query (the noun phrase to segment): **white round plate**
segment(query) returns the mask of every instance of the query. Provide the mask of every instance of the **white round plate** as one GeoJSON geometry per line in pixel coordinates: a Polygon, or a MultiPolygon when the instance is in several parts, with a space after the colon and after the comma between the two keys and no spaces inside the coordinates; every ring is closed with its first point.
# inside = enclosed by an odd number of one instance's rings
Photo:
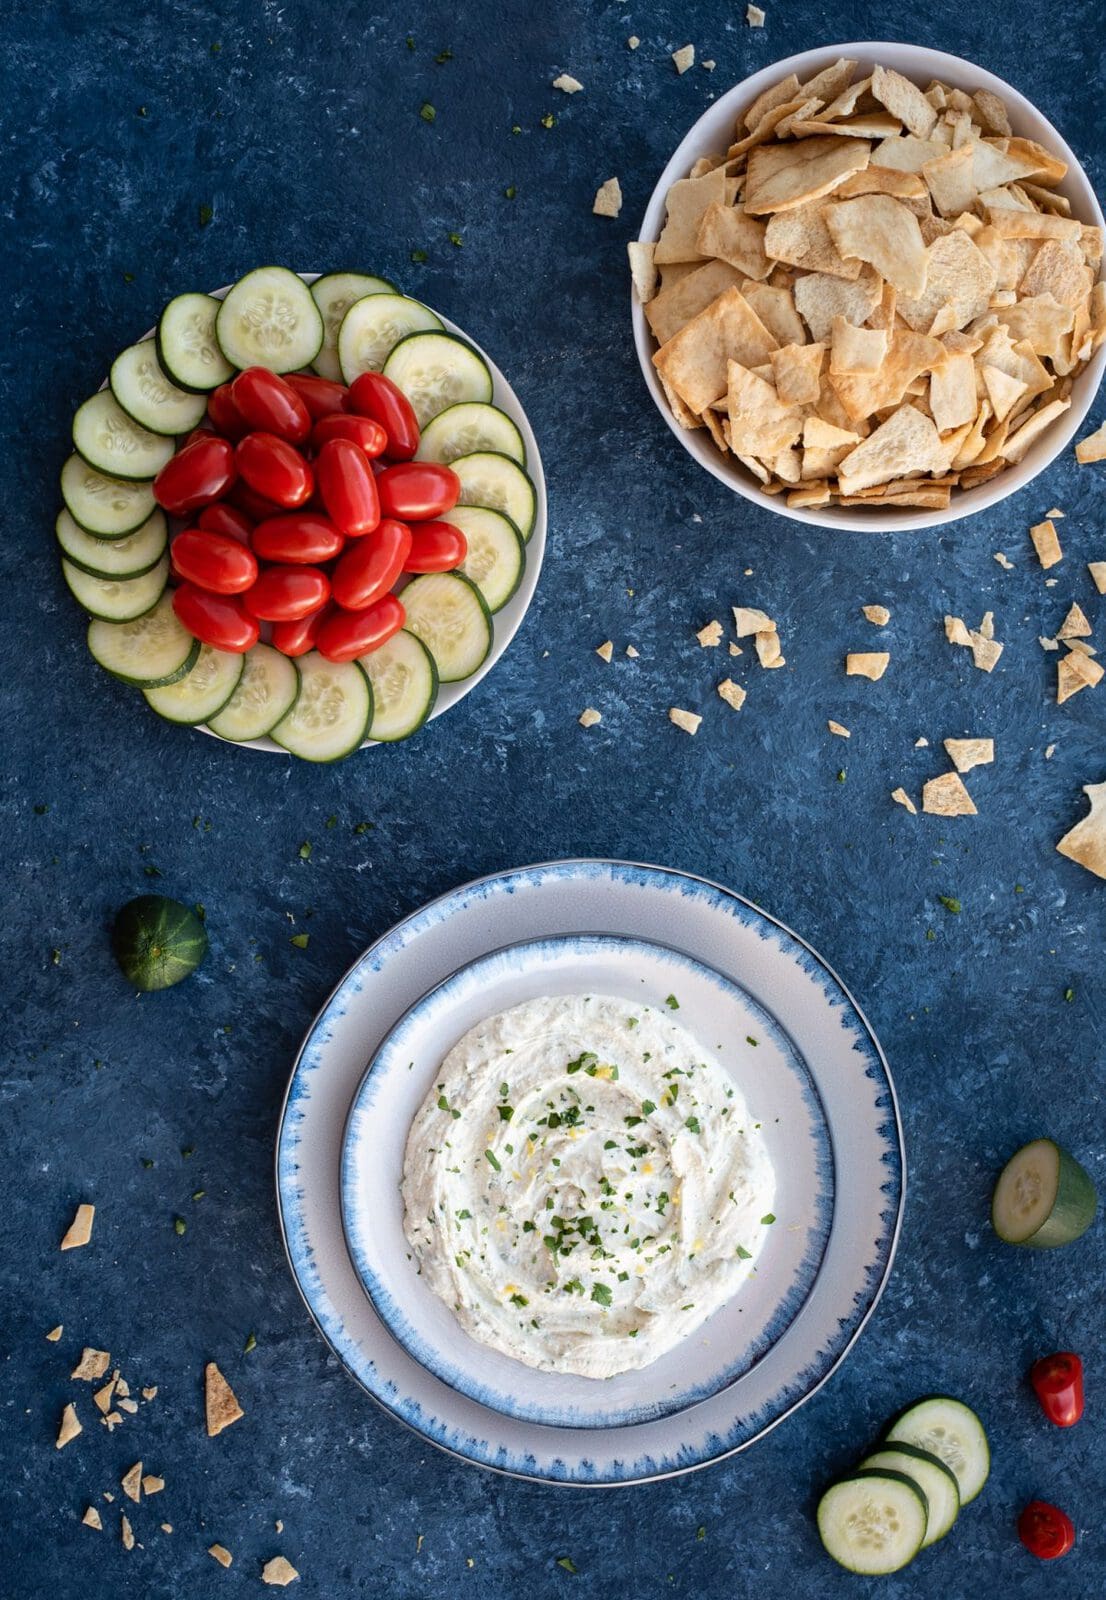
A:
{"type": "MultiPolygon", "coordinates": [[[[836,976],[798,937],[734,893],[705,880],[659,867],[587,860],[549,863],[496,874],[454,890],[408,916],[363,954],[336,987],[310,1029],[293,1066],[275,1151],[278,1206],[291,1269],[322,1335],[353,1377],[390,1412],[426,1439],[471,1462],[530,1479],[585,1485],[625,1485],[689,1471],[745,1448],[810,1396],[842,1360],[870,1315],[890,1269],[904,1198],[904,1157],[895,1096],[885,1060],[866,1021],[836,976]],[[761,1356],[718,1393],[676,1413],[613,1428],[550,1426],[490,1409],[436,1376],[402,1347],[374,1307],[350,1258],[343,1230],[340,1185],[341,1154],[347,1117],[369,1063],[409,1008],[463,967],[509,945],[582,933],[630,936],[681,952],[733,984],[781,1030],[813,1079],[833,1154],[833,1207],[828,1241],[802,1308],[761,1356]]],[[[402,1147],[406,1123],[391,1132],[402,1147]]]]}
{"type": "Polygon", "coordinates": [[[708,1399],[742,1375],[781,1336],[802,1308],[824,1256],[833,1214],[833,1156],[825,1116],[808,1070],[783,1028],[731,979],[683,954],[639,939],[588,934],[527,941],[469,963],[413,1006],[386,1038],[358,1089],[347,1124],[342,1161],[342,1213],[350,1254],[376,1310],[397,1340],[419,1363],[461,1393],[506,1415],[551,1426],[605,1428],[626,1426],[673,1414],[708,1399]],[[677,1001],[679,1022],[732,1079],[763,1137],[778,1184],[765,1241],[736,1295],[686,1340],[651,1365],[604,1380],[536,1370],[470,1337],[421,1275],[404,1231],[401,1186],[407,1133],[449,1050],[468,1030],[494,1014],[545,995],[609,995],[669,1016],[669,996],[677,1001]]]}

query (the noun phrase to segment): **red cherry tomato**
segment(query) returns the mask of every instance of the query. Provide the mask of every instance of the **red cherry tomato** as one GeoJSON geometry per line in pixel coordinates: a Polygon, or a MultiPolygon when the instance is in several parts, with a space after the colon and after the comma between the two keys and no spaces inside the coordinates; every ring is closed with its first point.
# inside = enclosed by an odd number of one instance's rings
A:
{"type": "Polygon", "coordinates": [[[186,448],[198,439],[204,439],[216,436],[212,428],[201,426],[192,430],[184,439],[180,447],[182,449],[186,448]]]}
{"type": "Polygon", "coordinates": [[[1072,1426],[1082,1418],[1084,1407],[1084,1390],[1083,1367],[1079,1356],[1071,1352],[1057,1352],[1034,1363],[1030,1372],[1030,1381],[1046,1417],[1057,1426],[1065,1428],[1072,1426]]]}
{"type": "Polygon", "coordinates": [[[325,658],[333,662],[346,662],[377,649],[402,628],[406,619],[406,612],[399,598],[392,594],[387,594],[366,609],[353,612],[341,611],[331,612],[323,621],[316,639],[316,647],[325,658]]]}
{"type": "Polygon", "coordinates": [[[248,543],[253,524],[245,514],[223,501],[207,507],[201,512],[197,520],[198,528],[235,538],[242,542],[248,543]]]}
{"type": "Polygon", "coordinates": [[[385,518],[370,535],[351,544],[336,565],[331,576],[333,596],[340,606],[350,611],[360,611],[373,604],[389,591],[407,566],[412,540],[411,530],[403,523],[385,518]]]}
{"type": "Polygon", "coordinates": [[[241,600],[236,596],[213,594],[187,582],[173,591],[173,609],[184,627],[197,638],[215,648],[233,653],[244,653],[257,642],[259,635],[258,622],[244,610],[241,600]]]}
{"type": "Polygon", "coordinates": [[[1043,1501],[1035,1500],[1027,1505],[1018,1518],[1018,1531],[1020,1540],[1032,1554],[1043,1560],[1055,1560],[1067,1554],[1074,1546],[1076,1535],[1074,1524],[1062,1510],[1043,1501]]]}
{"type": "Polygon", "coordinates": [[[349,407],[349,391],[344,385],[312,375],[292,373],[285,375],[284,381],[295,390],[304,403],[312,419],[317,420],[326,416],[347,411],[349,407]]]}
{"type": "Polygon", "coordinates": [[[321,446],[316,463],[317,482],[326,511],[340,531],[351,538],[363,537],[377,527],[381,514],[376,480],[362,449],[345,439],[331,439],[321,446]]]}
{"type": "Polygon", "coordinates": [[[447,521],[430,521],[417,524],[412,530],[411,548],[405,563],[405,571],[418,574],[443,572],[454,569],[464,561],[468,553],[467,539],[462,531],[447,521]]]}
{"type": "Polygon", "coordinates": [[[239,594],[250,588],[258,577],[258,562],[251,550],[236,538],[197,528],[184,531],[175,538],[172,545],[172,560],[174,569],[181,578],[205,590],[220,594],[239,594]]]}
{"type": "Polygon", "coordinates": [[[257,493],[239,478],[227,498],[231,506],[242,513],[252,525],[284,513],[285,508],[257,493]]]}
{"type": "Polygon", "coordinates": [[[289,657],[301,656],[314,648],[320,626],[332,607],[326,604],[300,618],[288,621],[278,621],[271,625],[271,642],[274,647],[289,657]]]}
{"type": "Polygon", "coordinates": [[[236,448],[236,459],[239,472],[249,487],[284,509],[298,509],[310,498],[314,488],[314,475],[311,467],[300,453],[285,440],[267,432],[252,432],[240,441],[236,448]]]}
{"type": "Polygon", "coordinates": [[[176,453],[161,469],[153,481],[154,499],[173,516],[185,516],[221,498],[234,483],[236,475],[235,451],[227,441],[212,434],[197,439],[176,453]]]}
{"type": "Polygon", "coordinates": [[[318,450],[328,439],[337,438],[346,439],[358,446],[367,457],[374,459],[382,455],[386,449],[387,437],[381,425],[371,419],[347,414],[335,414],[316,421],[311,434],[311,443],[318,450]]]}
{"type": "Polygon", "coordinates": [[[235,443],[250,430],[250,426],[240,412],[233,396],[232,384],[228,382],[215,389],[209,397],[207,409],[208,418],[217,433],[235,443]]]}
{"type": "Polygon", "coordinates": [[[378,478],[377,485],[383,514],[408,520],[421,521],[439,517],[455,505],[460,495],[461,485],[457,475],[447,466],[426,462],[404,462],[387,468],[378,478]]]}
{"type": "Polygon", "coordinates": [[[299,511],[268,519],[254,529],[251,539],[252,547],[257,556],[269,561],[299,563],[316,563],[328,560],[339,554],[345,545],[345,538],[328,518],[312,511],[299,511]]]}
{"type": "Polygon", "coordinates": [[[294,444],[299,444],[306,440],[311,430],[311,416],[303,399],[282,377],[263,367],[252,367],[241,372],[232,380],[231,389],[234,404],[251,428],[275,435],[294,444]]]}
{"type": "Polygon", "coordinates": [[[391,380],[380,373],[368,372],[359,376],[350,387],[350,404],[353,411],[376,421],[385,429],[388,441],[387,454],[396,461],[407,461],[413,457],[419,445],[420,431],[414,410],[403,391],[391,380]]]}
{"type": "Polygon", "coordinates": [[[330,584],[326,574],[317,568],[308,566],[273,566],[264,570],[244,597],[245,607],[254,618],[270,621],[294,621],[321,607],[330,598],[330,584]]]}

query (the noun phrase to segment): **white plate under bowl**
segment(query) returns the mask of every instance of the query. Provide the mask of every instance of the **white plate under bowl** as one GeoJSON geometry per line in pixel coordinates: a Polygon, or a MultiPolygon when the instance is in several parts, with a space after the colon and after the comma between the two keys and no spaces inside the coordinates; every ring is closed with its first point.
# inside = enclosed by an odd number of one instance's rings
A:
{"type": "Polygon", "coordinates": [[[612,1429],[666,1416],[710,1398],[738,1378],[782,1335],[803,1306],[824,1256],[833,1213],[833,1156],[825,1117],[809,1070],[780,1024],[729,978],[680,952],[638,939],[599,935],[570,935],[513,945],[469,964],[419,1001],[388,1034],[358,1089],[347,1124],[342,1163],[342,1212],[351,1257],[378,1313],[404,1348],[424,1367],[462,1394],[505,1415],[551,1426],[612,1429]],[[762,1136],[776,1176],[775,1222],[736,1295],[687,1339],[649,1366],[603,1380],[536,1370],[470,1337],[420,1273],[404,1231],[401,1186],[408,1130],[451,1048],[470,1029],[499,1012],[548,995],[607,995],[666,1014],[669,995],[678,1000],[680,1022],[737,1086],[762,1136]]]}
{"type": "MultiPolygon", "coordinates": [[[[882,1052],[856,1004],[832,971],[800,938],[730,890],[670,869],[604,860],[573,860],[506,871],[460,887],[412,913],[368,949],[342,978],[308,1032],[292,1070],[278,1134],[275,1169],[280,1217],[291,1269],[322,1336],[349,1372],[384,1408],[427,1440],[471,1462],[529,1479],[592,1486],[634,1483],[691,1471],[749,1446],[815,1392],[844,1358],[873,1310],[890,1269],[904,1200],[904,1157],[894,1090],[882,1052]],[[626,936],[677,949],[734,984],[784,1032],[813,1079],[833,1154],[834,1195],[829,1238],[804,1305],[760,1358],[713,1396],[671,1415],[613,1428],[549,1426],[499,1412],[463,1394],[423,1366],[394,1337],[369,1298],[351,1260],[342,1224],[341,1159],[347,1117],[368,1063],[411,1006],[466,965],[515,943],[582,934],[626,936]]],[[[401,1145],[407,1125],[391,1132],[401,1145]]]]}
{"type": "MultiPolygon", "coordinates": [[[[924,87],[933,78],[969,92],[988,88],[1005,101],[1015,135],[1032,138],[1068,163],[1069,171],[1056,191],[1070,199],[1073,215],[1090,224],[1106,228],[1106,220],[1086,173],[1060,134],[1031,101],[1005,81],[958,56],[905,43],[863,41],[821,47],[777,61],[727,91],[694,123],[666,166],[649,201],[638,238],[655,242],[664,223],[666,193],[677,179],[685,178],[696,159],[724,151],[731,142],[735,122],[761,92],[793,72],[803,82],[841,57],[858,60],[857,79],[867,75],[876,62],[894,69],[924,87]]],[[[1032,444],[1022,461],[971,490],[953,490],[949,509],[929,511],[880,507],[866,513],[860,508],[797,508],[786,505],[786,495],[768,496],[742,466],[716,449],[705,429],[682,429],[672,414],[651,361],[657,347],[635,292],[631,289],[634,342],[647,386],[662,416],[692,457],[718,480],[760,507],[797,521],[828,528],[869,532],[896,531],[944,525],[995,505],[1025,486],[1063,452],[1080,429],[1106,370],[1106,344],[1100,348],[1073,383],[1071,407],[1032,444]]]]}

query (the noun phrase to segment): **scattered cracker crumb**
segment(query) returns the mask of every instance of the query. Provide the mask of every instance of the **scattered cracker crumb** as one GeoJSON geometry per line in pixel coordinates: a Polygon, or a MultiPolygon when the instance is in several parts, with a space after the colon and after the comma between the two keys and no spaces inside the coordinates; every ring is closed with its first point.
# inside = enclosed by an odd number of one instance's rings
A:
{"type": "Polygon", "coordinates": [[[101,1423],[107,1427],[109,1432],[113,1431],[114,1427],[122,1423],[124,1419],[119,1412],[112,1410],[101,1418],[101,1423]]]}
{"type": "Polygon", "coordinates": [[[944,626],[947,641],[953,645],[964,646],[971,646],[971,636],[963,619],[957,616],[946,615],[944,619],[944,626]]]}
{"type": "Polygon", "coordinates": [[[63,1325],[58,1325],[45,1335],[46,1339],[51,1342],[57,1342],[61,1339],[63,1331],[63,1325]]]}
{"type": "Polygon", "coordinates": [[[778,631],[776,622],[761,610],[749,607],[737,606],[732,607],[737,638],[741,638],[746,636],[778,631]]]}
{"type": "Polygon", "coordinates": [[[692,736],[696,734],[702,721],[702,716],[679,708],[669,708],[668,717],[674,725],[692,736]]]}
{"type": "Polygon", "coordinates": [[[1046,516],[1050,519],[1063,519],[1066,514],[1063,510],[1055,507],[1046,512],[1046,516]]]}
{"type": "Polygon", "coordinates": [[[1080,639],[1090,637],[1094,631],[1080,605],[1075,601],[1071,606],[1056,636],[1058,640],[1080,639]]]}
{"type": "Polygon", "coordinates": [[[89,1381],[97,1380],[103,1376],[110,1364],[110,1352],[85,1347],[77,1365],[70,1374],[71,1379],[89,1381]]]}
{"type": "Polygon", "coordinates": [[[853,652],[847,654],[845,665],[846,674],[852,676],[862,676],[877,682],[883,675],[889,663],[889,652],[853,652]]]}
{"type": "Polygon", "coordinates": [[[775,669],[784,667],[786,662],[781,650],[778,632],[774,628],[758,632],[754,636],[754,643],[759,663],[763,669],[775,669]]]}
{"type": "Polygon", "coordinates": [[[928,748],[929,742],[927,738],[923,736],[921,736],[915,741],[914,748],[928,748]]]}
{"type": "Polygon", "coordinates": [[[102,1496],[105,1502],[110,1503],[114,1503],[115,1495],[109,1491],[104,1491],[102,1496]]]}
{"type": "Polygon", "coordinates": [[[144,1400],[151,1401],[157,1396],[158,1388],[155,1384],[155,1386],[144,1387],[142,1390],[142,1396],[144,1400]]]}
{"type": "Polygon", "coordinates": [[[1046,569],[1058,563],[1062,558],[1062,551],[1054,522],[1050,518],[1031,527],[1030,534],[1040,565],[1046,569]]]}
{"type": "Polygon", "coordinates": [[[1055,651],[1059,650],[1059,641],[1055,638],[1048,638],[1044,636],[1038,636],[1038,641],[1042,649],[1049,651],[1055,651]]]}
{"type": "Polygon", "coordinates": [[[1001,656],[1004,648],[1003,644],[981,633],[973,632],[971,638],[971,644],[973,663],[977,668],[986,672],[991,672],[1001,656]]]}
{"type": "Polygon", "coordinates": [[[861,608],[864,616],[872,624],[881,627],[885,626],[890,622],[891,613],[884,605],[865,605],[861,608]]]}
{"type": "Polygon", "coordinates": [[[593,205],[593,214],[611,218],[617,218],[622,207],[623,199],[618,177],[611,177],[600,185],[596,193],[593,205]]]}
{"type": "Polygon", "coordinates": [[[60,1250],[66,1250],[86,1246],[91,1238],[95,1213],[95,1205],[82,1203],[77,1208],[74,1218],[60,1244],[60,1250]]]}
{"type": "Polygon", "coordinates": [[[120,1485],[126,1495],[135,1503],[139,1503],[141,1499],[142,1485],[142,1464],[141,1460],[132,1465],[120,1481],[120,1485]]]}
{"type": "Polygon", "coordinates": [[[629,49],[636,50],[639,46],[641,41],[637,35],[631,36],[627,39],[627,45],[629,49]]]}
{"type": "Polygon", "coordinates": [[[683,75],[695,62],[695,45],[687,44],[671,54],[678,74],[683,75]]]}
{"type": "Polygon", "coordinates": [[[904,789],[900,786],[891,792],[891,797],[893,801],[902,806],[912,815],[917,814],[917,809],[914,803],[904,789]]]}
{"type": "Polygon", "coordinates": [[[1088,571],[1097,590],[1101,594],[1106,594],[1106,561],[1099,561],[1087,562],[1088,571]]]}
{"type": "Polygon", "coordinates": [[[1056,848],[1059,852],[1101,878],[1106,879],[1106,789],[1106,783],[1083,785],[1083,791],[1090,803],[1090,809],[1058,842],[1056,848]]]}
{"type": "Polygon", "coordinates": [[[56,1449],[62,1448],[83,1431],[76,1413],[74,1405],[70,1403],[65,1406],[62,1415],[56,1440],[56,1449]]]}
{"type": "Polygon", "coordinates": [[[608,640],[597,647],[595,652],[601,659],[608,663],[612,661],[614,647],[612,640],[608,640]]]}
{"type": "Polygon", "coordinates": [[[1002,551],[994,552],[994,560],[1006,571],[1014,570],[1014,564],[1002,551]]]}
{"type": "Polygon", "coordinates": [[[716,62],[712,59],[706,59],[702,61],[701,65],[703,69],[709,72],[715,70],[716,62]]]}
{"type": "Polygon", "coordinates": [[[121,1514],[120,1524],[121,1538],[124,1548],[129,1551],[134,1548],[135,1540],[130,1522],[128,1518],[125,1514],[121,1514]]]}
{"type": "Polygon", "coordinates": [[[102,1530],[102,1520],[99,1512],[97,1508],[91,1504],[87,1507],[82,1519],[82,1524],[98,1531],[102,1530]]]}
{"type": "Polygon", "coordinates": [[[851,737],[850,730],[841,724],[833,720],[827,722],[828,731],[836,735],[847,739],[851,737]]]}
{"type": "Polygon", "coordinates": [[[1088,464],[1106,460],[1106,421],[1096,431],[1077,443],[1075,447],[1076,460],[1081,464],[1088,464]]]}
{"type": "Polygon", "coordinates": [[[721,698],[735,710],[740,710],[745,702],[747,695],[746,690],[729,678],[725,678],[717,687],[717,692],[721,698]]]}
{"type": "Polygon", "coordinates": [[[1047,760],[1051,760],[1056,748],[1056,744],[1049,744],[1044,751],[1044,758],[1047,760]]]}
{"type": "Polygon", "coordinates": [[[569,95],[582,91],[584,85],[568,73],[563,73],[552,81],[552,87],[569,95]]]}
{"type": "Polygon", "coordinates": [[[981,764],[991,764],[994,760],[994,743],[992,738],[947,738],[942,742],[957,772],[964,773],[981,764]]]}
{"type": "Polygon", "coordinates": [[[700,645],[705,648],[714,648],[720,644],[723,636],[723,624],[719,621],[713,620],[696,633],[696,637],[700,645]]]}
{"type": "Polygon", "coordinates": [[[1083,689],[1095,686],[1104,675],[1102,667],[1095,661],[1082,653],[1072,651],[1060,659],[1057,665],[1057,682],[1056,703],[1061,704],[1083,689]]]}
{"type": "Polygon", "coordinates": [[[231,1388],[215,1363],[210,1361],[205,1368],[205,1407],[207,1432],[209,1437],[213,1437],[241,1418],[244,1414],[231,1388]]]}
{"type": "Polygon", "coordinates": [[[599,724],[602,720],[602,716],[600,712],[594,708],[588,707],[579,715],[578,722],[581,727],[588,729],[599,724]]]}
{"type": "Polygon", "coordinates": [[[274,1524],[275,1530],[278,1534],[283,1533],[284,1529],[284,1525],[282,1519],[277,1519],[274,1524]]]}
{"type": "Polygon", "coordinates": [[[766,20],[766,14],[764,10],[754,4],[747,4],[746,19],[749,28],[763,28],[766,20]]]}
{"type": "Polygon", "coordinates": [[[976,808],[958,773],[949,772],[927,781],[923,786],[922,808],[924,812],[944,816],[977,815],[976,808]]]}
{"type": "Polygon", "coordinates": [[[1055,587],[1058,583],[1059,580],[1055,578],[1046,578],[1044,581],[1047,588],[1055,587]]]}
{"type": "Polygon", "coordinates": [[[219,1564],[225,1568],[229,1568],[232,1564],[233,1560],[232,1554],[225,1547],[218,1543],[216,1543],[208,1547],[208,1554],[214,1558],[219,1564]]]}
{"type": "Polygon", "coordinates": [[[299,1572],[282,1556],[276,1556],[265,1563],[261,1575],[262,1581],[269,1585],[280,1586],[286,1586],[299,1578],[299,1572]]]}
{"type": "Polygon", "coordinates": [[[631,659],[639,659],[640,653],[631,643],[626,646],[625,652],[626,656],[631,659]]]}
{"type": "Polygon", "coordinates": [[[160,1525],[161,1531],[167,1534],[171,1534],[173,1531],[173,1526],[167,1522],[160,1525]]]}
{"type": "Polygon", "coordinates": [[[135,1414],[138,1410],[138,1403],[134,1400],[130,1398],[123,1398],[118,1400],[118,1407],[129,1414],[135,1414]]]}
{"type": "Polygon", "coordinates": [[[1088,656],[1097,656],[1098,652],[1087,640],[1079,637],[1072,637],[1064,641],[1069,651],[1078,652],[1088,656]]]}
{"type": "Polygon", "coordinates": [[[164,1490],[165,1482],[163,1478],[153,1474],[145,1474],[142,1479],[142,1490],[148,1496],[158,1493],[164,1490]]]}
{"type": "Polygon", "coordinates": [[[117,1368],[114,1375],[116,1382],[116,1391],[119,1396],[130,1396],[129,1384],[120,1375],[117,1368]]]}
{"type": "Polygon", "coordinates": [[[741,647],[731,641],[728,645],[728,652],[731,657],[741,656],[743,653],[741,647]]]}

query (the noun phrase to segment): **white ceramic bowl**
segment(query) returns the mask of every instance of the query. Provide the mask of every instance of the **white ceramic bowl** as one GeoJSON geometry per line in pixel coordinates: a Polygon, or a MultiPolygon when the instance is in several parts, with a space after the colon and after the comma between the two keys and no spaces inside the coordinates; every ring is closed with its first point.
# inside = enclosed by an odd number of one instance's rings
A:
{"type": "MultiPolygon", "coordinates": [[[[1069,171],[1057,191],[1071,201],[1073,215],[1087,223],[1106,228],[1106,220],[1090,183],[1077,158],[1051,123],[1017,90],[994,75],[957,56],[909,44],[885,42],[857,42],[821,47],[775,62],[723,94],[692,127],[669,160],[649,201],[638,237],[653,242],[663,227],[667,191],[677,179],[686,177],[696,159],[721,152],[730,144],[734,120],[761,92],[793,71],[803,82],[840,57],[858,60],[858,77],[867,73],[876,62],[892,68],[924,87],[933,78],[969,92],[986,87],[1005,101],[1015,135],[1033,138],[1067,162],[1069,171]]],[[[785,495],[768,496],[738,462],[719,453],[705,429],[689,431],[675,422],[651,361],[657,347],[636,296],[631,289],[634,340],[648,388],[663,417],[692,457],[722,483],[758,506],[800,522],[830,528],[872,532],[905,530],[946,524],[999,503],[1035,478],[1071,443],[1087,415],[1106,368],[1106,346],[1101,347],[1073,383],[1071,408],[1031,446],[1023,460],[969,491],[953,490],[950,508],[935,511],[828,507],[808,509],[788,507],[785,495]]]]}

